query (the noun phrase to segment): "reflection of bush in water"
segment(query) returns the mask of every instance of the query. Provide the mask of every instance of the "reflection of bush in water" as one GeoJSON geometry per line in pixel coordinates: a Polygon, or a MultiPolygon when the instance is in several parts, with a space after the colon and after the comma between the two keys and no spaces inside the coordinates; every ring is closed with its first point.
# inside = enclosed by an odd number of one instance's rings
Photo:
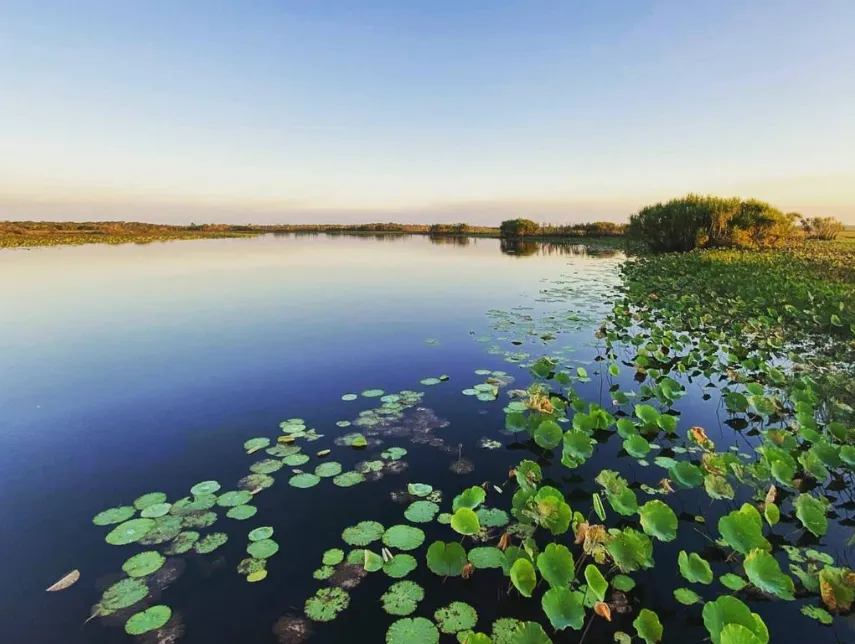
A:
{"type": "Polygon", "coordinates": [[[457,235],[429,235],[428,237],[431,243],[437,245],[470,246],[470,238],[465,236],[457,235]]]}
{"type": "Polygon", "coordinates": [[[500,239],[500,249],[502,253],[517,256],[546,255],[615,257],[620,251],[617,247],[575,243],[549,242],[519,239],[500,239]]]}

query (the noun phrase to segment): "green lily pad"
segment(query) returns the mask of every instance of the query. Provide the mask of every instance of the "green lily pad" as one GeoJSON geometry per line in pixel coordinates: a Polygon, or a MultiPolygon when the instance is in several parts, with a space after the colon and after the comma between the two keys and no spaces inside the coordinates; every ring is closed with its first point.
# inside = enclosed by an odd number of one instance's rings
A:
{"type": "Polygon", "coordinates": [[[315,469],[315,475],[316,475],[322,478],[334,477],[342,473],[342,465],[338,462],[330,461],[318,465],[315,469]]]}
{"type": "Polygon", "coordinates": [[[573,555],[565,545],[550,543],[537,557],[537,568],[543,578],[553,587],[563,587],[568,586],[575,576],[574,561],[573,555]]]}
{"type": "Polygon", "coordinates": [[[383,566],[383,571],[389,576],[393,578],[403,578],[417,568],[417,560],[410,554],[400,553],[393,556],[391,560],[387,561],[383,566]]]}
{"type": "Polygon", "coordinates": [[[821,607],[805,605],[801,607],[800,612],[806,616],[816,620],[825,625],[829,625],[833,623],[833,616],[827,611],[821,607]]]}
{"type": "Polygon", "coordinates": [[[171,503],[159,503],[157,504],[150,505],[141,511],[141,517],[146,518],[158,518],[164,516],[171,510],[171,503]]]}
{"type": "MultiPolygon", "coordinates": [[[[344,560],[344,552],[340,549],[336,548],[325,551],[322,558],[322,564],[329,566],[334,566],[340,563],[344,560]]],[[[263,538],[268,538],[272,535],[272,529],[270,534],[263,538]]],[[[250,537],[251,541],[252,537],[250,537]]]]}
{"type": "Polygon", "coordinates": [[[165,557],[157,551],[146,551],[137,554],[127,560],[122,566],[122,570],[130,577],[143,577],[153,573],[160,569],[165,562],[165,557]]]}
{"type": "Polygon", "coordinates": [[[794,582],[789,576],[782,572],[776,559],[769,553],[761,549],[755,549],[748,554],[744,562],[745,572],[750,582],[762,590],[783,599],[794,600],[794,582]]]}
{"type": "Polygon", "coordinates": [[[119,506],[102,511],[93,517],[92,522],[98,526],[104,526],[122,523],[133,517],[136,512],[135,508],[131,506],[119,506]]]}
{"type": "Polygon", "coordinates": [[[186,514],[209,510],[216,505],[217,497],[213,494],[209,495],[202,495],[195,497],[185,497],[173,503],[170,509],[171,514],[180,516],[186,514]]]}
{"type": "Polygon", "coordinates": [[[331,566],[325,565],[318,569],[313,572],[313,578],[317,580],[321,581],[331,578],[335,573],[335,569],[331,566]]]}
{"type": "Polygon", "coordinates": [[[668,542],[676,538],[678,522],[675,514],[671,508],[664,502],[657,500],[653,500],[646,503],[639,508],[640,521],[644,532],[662,541],[668,542]]]}
{"type": "Polygon", "coordinates": [[[453,634],[462,631],[473,629],[477,621],[477,613],[473,607],[463,602],[455,601],[446,606],[439,609],[434,613],[434,618],[441,632],[449,634],[453,634]]]}
{"type": "Polygon", "coordinates": [[[702,613],[704,624],[710,634],[710,638],[713,644],[722,644],[722,629],[730,624],[739,624],[750,630],[762,644],[766,644],[770,641],[767,627],[758,614],[752,613],[746,604],[736,598],[729,595],[721,595],[714,601],[705,603],[702,613]]]}
{"type": "Polygon", "coordinates": [[[818,537],[824,536],[828,528],[828,522],[826,516],[826,504],[815,497],[805,493],[803,493],[796,498],[793,504],[795,508],[797,517],[804,527],[813,534],[818,537]]]}
{"type": "Polygon", "coordinates": [[[515,588],[525,597],[531,597],[533,591],[537,582],[537,576],[534,567],[528,559],[524,558],[518,558],[510,568],[510,579],[515,588]]]}
{"type": "Polygon", "coordinates": [[[619,574],[612,579],[611,584],[615,589],[624,592],[629,592],[636,586],[636,582],[630,576],[619,574]]]}
{"type": "Polygon", "coordinates": [[[552,641],[539,623],[529,621],[521,624],[508,640],[510,644],[552,644],[552,641]]]}
{"type": "Polygon", "coordinates": [[[433,520],[439,510],[439,506],[435,503],[424,500],[414,501],[405,511],[404,515],[406,519],[415,523],[426,523],[433,520]]]}
{"type": "Polygon", "coordinates": [[[160,492],[151,492],[153,493],[148,493],[137,498],[134,502],[134,507],[138,510],[142,510],[152,505],[163,503],[165,503],[167,499],[167,494],[160,492]]]}
{"type": "Polygon", "coordinates": [[[157,525],[154,519],[139,518],[141,519],[133,519],[120,524],[107,534],[105,538],[106,542],[112,545],[126,545],[140,540],[157,525]]]}
{"type": "Polygon", "coordinates": [[[279,544],[275,541],[269,538],[251,541],[247,547],[246,552],[252,557],[258,559],[266,559],[277,553],[279,549],[279,544]]]}
{"type": "Polygon", "coordinates": [[[405,448],[397,447],[391,447],[381,453],[381,457],[387,460],[399,460],[408,453],[405,448]]]}
{"type": "Polygon", "coordinates": [[[461,507],[453,514],[450,525],[458,533],[466,536],[477,535],[480,531],[480,523],[476,514],[473,510],[465,507],[461,507]]]}
{"type": "Polygon", "coordinates": [[[247,440],[244,444],[244,449],[248,451],[252,450],[255,451],[268,447],[270,444],[270,439],[265,437],[258,437],[247,440]]]}
{"type": "Polygon", "coordinates": [[[579,630],[584,626],[585,612],[583,601],[584,594],[578,591],[570,591],[567,587],[555,586],[545,592],[541,601],[542,608],[554,630],[559,631],[569,627],[575,630],[579,630]]]}
{"type": "Polygon", "coordinates": [[[200,533],[193,531],[186,531],[179,534],[164,551],[165,554],[170,555],[178,555],[187,553],[191,550],[200,537],[200,533]]]}
{"type": "Polygon", "coordinates": [[[663,634],[663,627],[657,614],[649,609],[643,608],[639,613],[638,617],[633,621],[633,625],[639,637],[643,639],[648,644],[652,644],[661,641],[663,634]]]}
{"type": "Polygon", "coordinates": [[[342,589],[337,587],[329,587],[318,590],[316,594],[308,599],[305,604],[305,614],[312,620],[318,622],[328,622],[333,620],[341,612],[347,608],[350,602],[350,597],[348,593],[342,589]]]}
{"type": "Polygon", "coordinates": [[[237,520],[245,520],[254,516],[258,510],[255,506],[245,504],[233,507],[226,512],[226,517],[237,520]]]}
{"type": "Polygon", "coordinates": [[[228,508],[234,507],[248,503],[252,499],[252,495],[249,491],[243,490],[237,491],[230,491],[220,495],[217,499],[217,505],[228,508]]]}
{"type": "Polygon", "coordinates": [[[269,458],[267,459],[263,459],[252,464],[249,469],[252,473],[267,474],[271,474],[279,470],[284,466],[283,461],[277,459],[269,458]]]}
{"type": "Polygon", "coordinates": [[[244,575],[248,575],[258,571],[266,569],[267,561],[263,559],[245,558],[237,565],[237,573],[244,575]]]}
{"type": "Polygon", "coordinates": [[[427,484],[417,483],[410,483],[408,486],[408,491],[410,495],[421,497],[427,496],[429,494],[433,491],[433,487],[427,484]]]}
{"type": "Polygon", "coordinates": [[[380,539],[384,534],[384,527],[380,523],[372,521],[363,521],[353,526],[349,527],[344,530],[342,534],[342,539],[348,544],[352,546],[365,546],[380,539]]]}
{"type": "Polygon", "coordinates": [[[702,598],[695,592],[687,588],[678,588],[673,591],[675,599],[682,604],[687,605],[692,605],[701,602],[702,598]]]}
{"type": "Polygon", "coordinates": [[[736,591],[742,590],[748,583],[741,577],[732,573],[726,573],[719,578],[719,581],[726,587],[731,590],[736,591]]]}
{"type": "Polygon", "coordinates": [[[512,644],[513,636],[522,629],[523,625],[522,621],[512,618],[500,618],[493,623],[491,636],[494,644],[512,644]]]}
{"type": "Polygon", "coordinates": [[[319,483],[321,479],[319,476],[309,473],[301,473],[303,474],[298,474],[290,478],[288,482],[290,486],[300,489],[304,489],[313,487],[319,483]]]}
{"type": "Polygon", "coordinates": [[[402,581],[392,584],[389,588],[387,592],[382,595],[381,599],[384,611],[391,615],[402,616],[409,615],[415,611],[419,602],[424,599],[424,589],[413,581],[402,581]]]}
{"type": "Polygon", "coordinates": [[[466,508],[474,510],[486,500],[486,493],[484,489],[479,486],[474,486],[465,490],[454,498],[452,505],[452,510],[456,511],[461,508],[466,508]]]}
{"type": "Polygon", "coordinates": [[[550,420],[544,420],[535,430],[533,436],[535,443],[539,446],[545,449],[552,449],[556,447],[561,443],[563,436],[563,431],[559,425],[554,421],[550,420]]]}
{"type": "Polygon", "coordinates": [[[503,568],[506,561],[504,553],[496,547],[474,547],[468,553],[468,561],[477,569],[503,568]]]}
{"type": "MultiPolygon", "coordinates": [[[[404,551],[408,551],[413,550],[421,546],[425,539],[425,534],[421,529],[411,526],[401,524],[391,527],[382,534],[383,543],[388,547],[404,551]]],[[[361,544],[350,544],[352,545],[367,545],[361,544]]]]}
{"type": "Polygon", "coordinates": [[[609,584],[595,564],[589,564],[585,569],[584,574],[587,584],[587,589],[586,593],[592,593],[597,600],[601,602],[605,600],[606,592],[609,584]]]}
{"type": "Polygon", "coordinates": [[[161,628],[168,622],[172,615],[172,611],[168,606],[162,605],[156,605],[133,615],[126,621],[125,630],[128,635],[140,635],[161,628]]]}
{"type": "Polygon", "coordinates": [[[482,527],[489,528],[493,528],[506,526],[509,523],[510,519],[507,513],[503,510],[495,508],[479,508],[476,512],[476,514],[482,527]]]}
{"type": "Polygon", "coordinates": [[[298,467],[303,465],[311,459],[308,455],[300,453],[295,453],[289,455],[282,459],[282,463],[287,466],[292,467],[298,467]]]}
{"type": "Polygon", "coordinates": [[[185,526],[185,517],[180,517],[169,515],[156,518],[154,527],[145,534],[138,542],[144,545],[155,545],[167,542],[177,537],[185,526]]]}
{"type": "Polygon", "coordinates": [[[203,529],[209,527],[215,523],[218,517],[216,513],[208,511],[209,512],[198,512],[186,514],[180,517],[180,525],[182,529],[203,529]]]}
{"type": "Polygon", "coordinates": [[[386,644],[437,644],[439,641],[439,632],[436,626],[426,618],[420,617],[413,618],[403,618],[398,620],[391,625],[387,631],[386,636],[386,644]]]}
{"type": "Polygon", "coordinates": [[[434,573],[441,576],[459,576],[462,572],[467,560],[466,552],[460,544],[455,542],[447,543],[436,541],[428,548],[426,557],[428,568],[434,573]]]}
{"type": "Polygon", "coordinates": [[[713,580],[713,574],[709,563],[705,560],[695,553],[687,553],[682,549],[678,556],[678,562],[680,573],[687,581],[694,583],[710,584],[713,580]]]}
{"type": "Polygon", "coordinates": [[[759,513],[752,505],[745,503],[739,510],[733,511],[719,519],[718,528],[725,542],[732,548],[741,554],[747,554],[756,547],[767,551],[771,551],[771,545],[763,536],[762,531],[763,523],[759,513]]]}
{"type": "Polygon", "coordinates": [[[224,533],[212,533],[204,537],[195,543],[194,550],[199,554],[207,554],[214,551],[228,541],[228,536],[224,533]]]}
{"type": "Polygon", "coordinates": [[[353,401],[358,399],[358,394],[348,393],[341,396],[341,400],[344,401],[353,401]]]}
{"type": "Polygon", "coordinates": [[[190,491],[192,495],[197,496],[212,495],[219,491],[221,488],[220,484],[214,480],[209,480],[200,482],[191,487],[190,491]]]}
{"type": "Polygon", "coordinates": [[[149,589],[144,580],[129,578],[120,580],[108,588],[103,594],[99,603],[96,608],[95,613],[101,615],[106,615],[131,606],[145,598],[149,593],[149,589]]]}
{"type": "Polygon", "coordinates": [[[371,398],[383,396],[385,392],[381,389],[370,389],[363,391],[361,395],[364,397],[371,398]]]}
{"type": "Polygon", "coordinates": [[[349,471],[338,475],[333,478],[333,482],[336,486],[343,487],[350,487],[365,481],[364,475],[360,472],[353,471],[349,471]]]}

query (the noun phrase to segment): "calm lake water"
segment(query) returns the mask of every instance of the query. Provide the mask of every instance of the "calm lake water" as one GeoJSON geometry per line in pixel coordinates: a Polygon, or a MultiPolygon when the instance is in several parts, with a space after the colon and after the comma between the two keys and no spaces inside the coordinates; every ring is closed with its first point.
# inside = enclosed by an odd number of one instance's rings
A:
{"type": "MultiPolygon", "coordinates": [[[[539,455],[503,431],[508,390],[529,386],[528,361],[548,353],[588,370],[592,381],[577,388],[586,399],[610,406],[609,381],[598,371],[594,331],[610,307],[623,255],[533,244],[508,249],[492,238],[440,244],[426,237],[267,236],[250,239],[187,241],[139,246],[85,246],[0,252],[0,480],[6,493],[0,507],[0,549],[4,560],[0,594],[2,642],[129,642],[121,620],[95,619],[83,625],[104,588],[120,577],[122,563],[144,546],[113,547],[103,541],[110,528],[92,525],[92,517],[105,508],[129,504],[142,494],[159,490],[175,502],[200,480],[215,479],[228,491],[264,453],[248,456],[242,444],[252,437],[277,437],[282,420],[298,417],[324,437],[303,447],[313,460],[300,469],[311,472],[319,461],[313,453],[327,447],[347,471],[394,445],[408,449],[405,469],[349,488],[335,487],[328,478],[309,490],[289,487],[290,467],[273,473],[276,483],[253,498],[259,513],[243,522],[221,516],[207,531],[227,532],[230,541],[209,555],[188,554],[169,562],[181,575],[156,593],[184,625],[183,643],[277,642],[272,626],[282,615],[300,615],[306,598],[326,584],[311,577],[327,548],[344,548],[341,530],[361,520],[377,520],[387,527],[407,521],[390,495],[417,481],[444,491],[443,512],[461,489],[487,481],[501,485],[513,464],[539,455]],[[371,389],[425,392],[381,446],[358,451],[334,445],[333,439],[356,429],[335,426],[381,404],[375,399],[340,400],[343,394],[371,389]],[[269,524],[281,549],[269,560],[267,580],[250,585],[234,569],[245,554],[249,529],[269,524]],[[491,403],[461,393],[486,379],[474,370],[503,371],[514,378],[491,403]],[[75,567],[82,571],[79,583],[60,593],[44,593],[46,587],[75,567]],[[475,464],[472,472],[457,474],[449,469],[461,456],[475,464]],[[555,326],[555,340],[528,333],[534,321],[538,330],[555,326]],[[450,379],[427,387],[419,380],[443,374],[450,379]],[[502,443],[498,450],[479,447],[482,437],[502,443]]],[[[634,614],[616,616],[614,626],[594,625],[585,641],[609,643],[616,626],[628,632],[640,606],[656,609],[665,624],[665,642],[700,641],[707,636],[697,607],[685,608],[673,600],[677,554],[682,548],[716,558],[696,514],[716,523],[708,498],[702,493],[679,495],[680,539],[655,545],[656,571],[634,575],[640,586],[630,594],[634,614]]],[[[486,631],[497,616],[542,619],[539,603],[507,593],[500,570],[479,571],[472,580],[441,579],[425,570],[424,549],[435,539],[450,540],[448,527],[423,523],[426,545],[413,553],[421,565],[409,578],[425,586],[427,595],[415,615],[428,616],[452,599],[467,601],[479,610],[479,630],[486,631]]],[[[314,625],[313,642],[381,642],[394,619],[380,609],[379,598],[393,580],[375,572],[352,591],[350,607],[333,622],[314,625]]],[[[621,456],[618,439],[599,446],[596,457],[575,471],[544,462],[545,470],[565,492],[572,507],[588,514],[596,474],[607,466],[640,483],[656,484],[662,471],[621,456]]],[[[774,641],[851,641],[851,632],[825,629],[776,602],[756,601],[751,605],[768,623],[774,641]]],[[[717,443],[741,445],[696,388],[679,405],[689,425],[704,424],[717,443]]],[[[579,633],[564,631],[555,642],[578,642],[579,633]]],[[[715,588],[694,588],[707,599],[715,598],[715,588]]],[[[729,564],[714,560],[716,573],[725,572],[729,564]]],[[[510,494],[493,502],[507,510],[510,494]]]]}

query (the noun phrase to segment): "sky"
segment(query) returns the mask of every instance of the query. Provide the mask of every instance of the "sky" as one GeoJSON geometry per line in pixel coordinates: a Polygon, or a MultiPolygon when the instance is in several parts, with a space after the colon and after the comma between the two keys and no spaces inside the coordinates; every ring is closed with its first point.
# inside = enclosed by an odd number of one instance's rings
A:
{"type": "Polygon", "coordinates": [[[162,222],[358,222],[375,221],[495,223],[516,215],[554,224],[599,219],[621,221],[645,204],[693,192],[759,198],[806,215],[833,215],[855,225],[855,3],[851,0],[673,0],[406,0],[98,0],[0,0],[0,205],[0,219],[117,219],[162,222]]]}

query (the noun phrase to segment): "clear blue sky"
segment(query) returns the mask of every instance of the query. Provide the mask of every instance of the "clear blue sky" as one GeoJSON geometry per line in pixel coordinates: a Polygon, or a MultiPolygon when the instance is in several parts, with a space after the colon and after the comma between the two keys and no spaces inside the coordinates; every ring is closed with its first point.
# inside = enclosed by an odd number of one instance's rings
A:
{"type": "Polygon", "coordinates": [[[855,224],[855,0],[504,1],[500,0],[265,1],[137,0],[0,1],[0,218],[118,218],[160,221],[273,221],[458,220],[490,224],[510,214],[557,222],[601,218],[620,220],[644,203],[692,191],[753,196],[808,214],[835,214],[855,224]]]}

